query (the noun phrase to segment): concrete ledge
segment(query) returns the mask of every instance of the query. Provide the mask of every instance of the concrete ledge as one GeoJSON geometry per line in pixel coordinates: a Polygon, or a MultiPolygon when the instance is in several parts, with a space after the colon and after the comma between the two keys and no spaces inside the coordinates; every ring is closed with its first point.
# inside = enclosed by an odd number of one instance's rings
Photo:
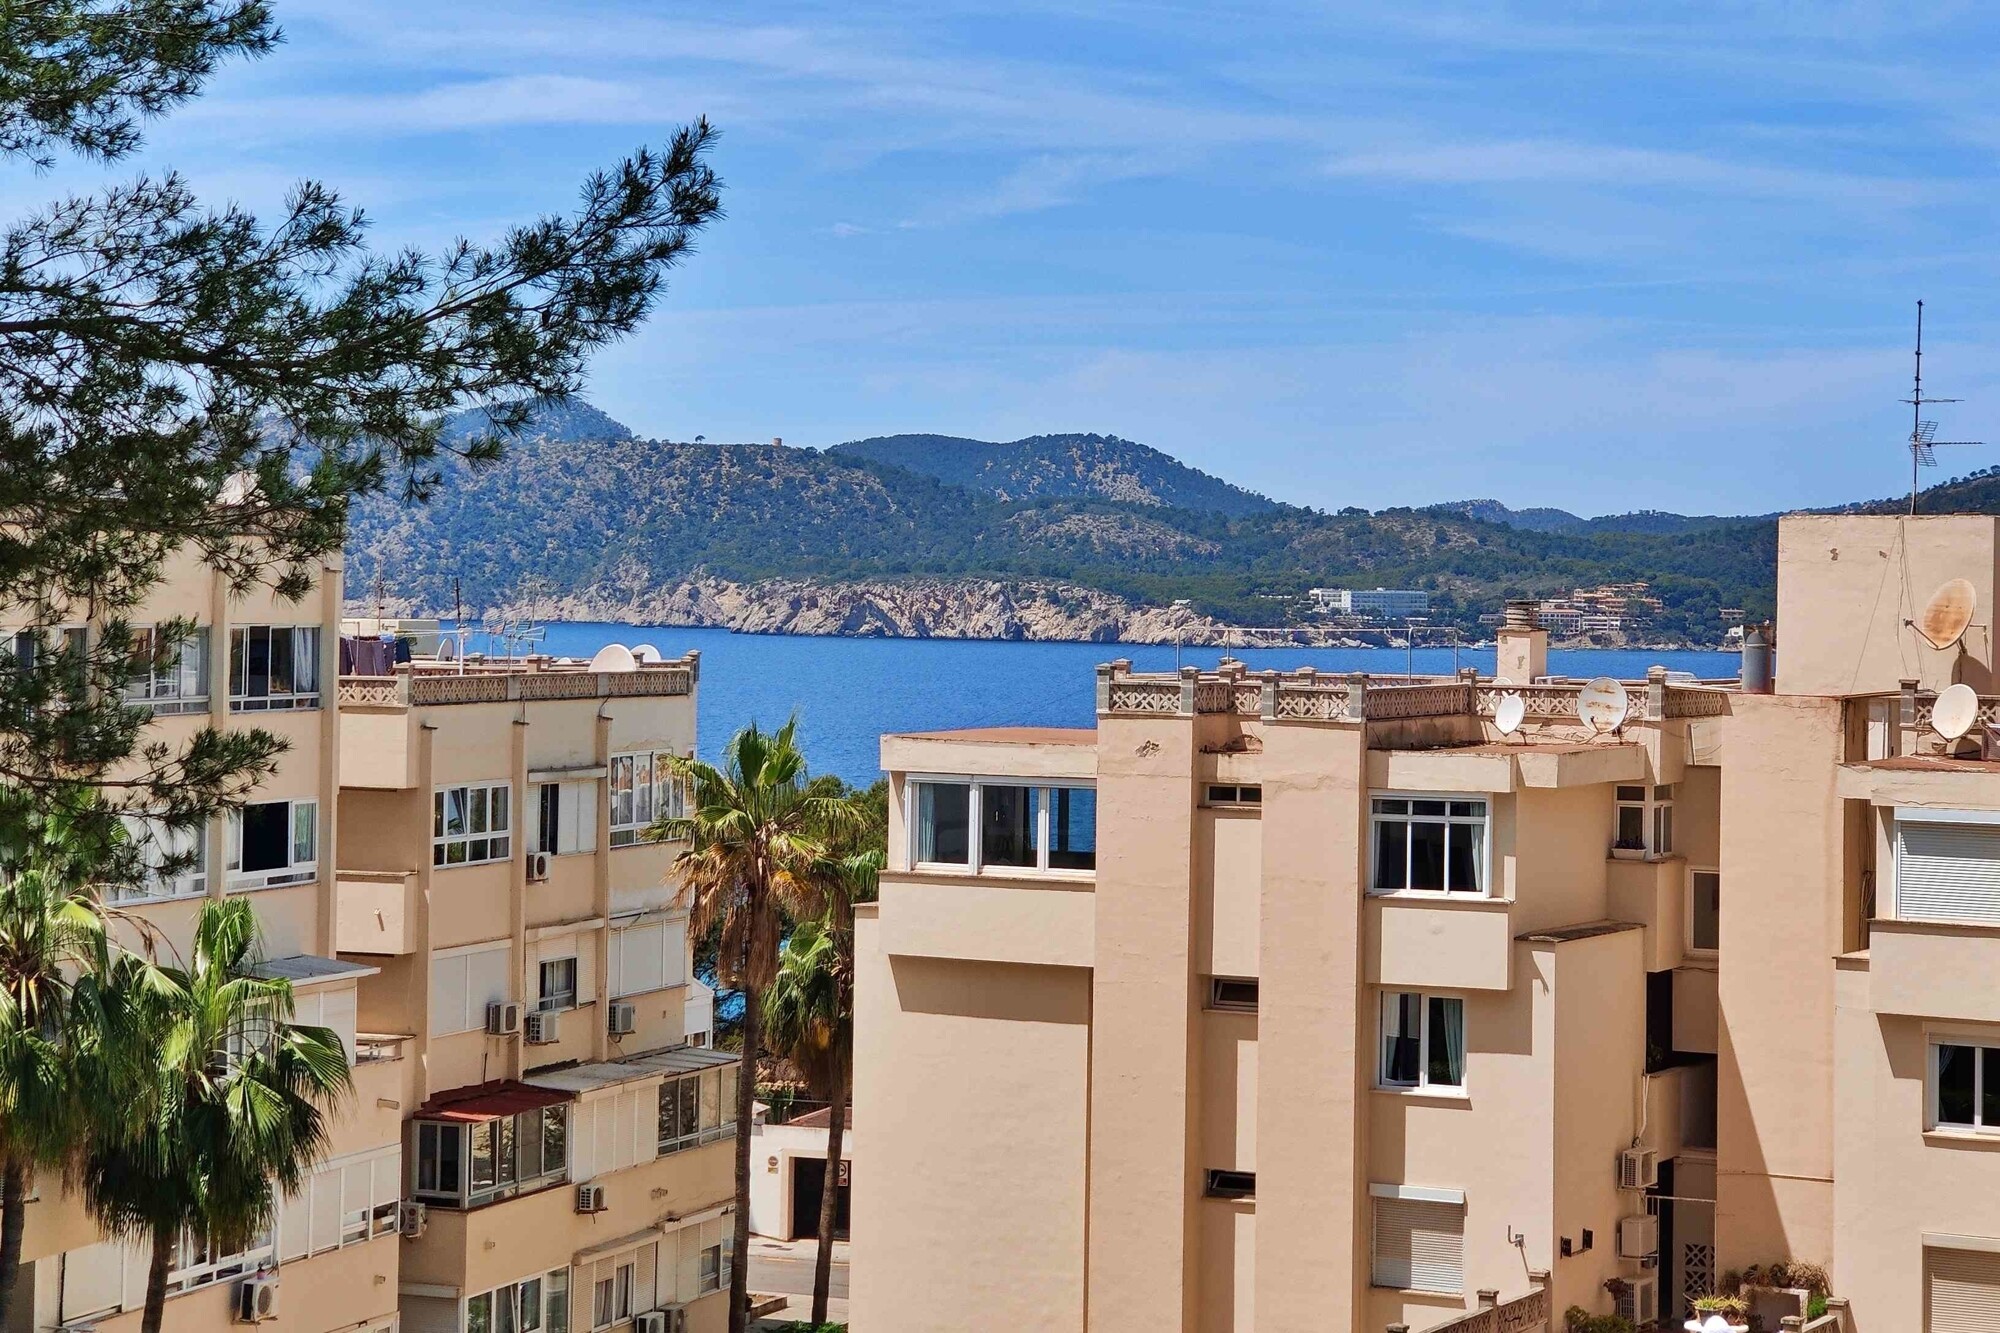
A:
{"type": "Polygon", "coordinates": [[[1871,923],[1869,957],[1870,998],[1875,1012],[1975,1022],[2000,1022],[2000,989],[1992,981],[2000,972],[2000,927],[1880,920],[1871,923]]]}
{"type": "Polygon", "coordinates": [[[1510,988],[1513,945],[1510,917],[1511,903],[1504,900],[1377,897],[1365,901],[1367,940],[1365,963],[1368,982],[1385,986],[1504,991],[1510,988]]]}
{"type": "Polygon", "coordinates": [[[938,882],[884,881],[881,886],[879,915],[882,949],[886,954],[1039,965],[1089,967],[1094,963],[1095,896],[1088,884],[1048,888],[982,884],[956,879],[938,882]]]}

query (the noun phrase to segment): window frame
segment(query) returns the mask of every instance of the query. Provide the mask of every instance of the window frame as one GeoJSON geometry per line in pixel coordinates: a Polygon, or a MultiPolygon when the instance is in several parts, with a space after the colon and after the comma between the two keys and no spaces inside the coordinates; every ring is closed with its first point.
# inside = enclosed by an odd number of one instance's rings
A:
{"type": "Polygon", "coordinates": [[[571,1142],[570,1103],[566,1102],[478,1121],[442,1120],[419,1116],[413,1118],[407,1172],[410,1197],[439,1206],[471,1210],[567,1182],[569,1174],[569,1147],[571,1142]],[[507,1133],[513,1156],[512,1177],[502,1179],[502,1163],[495,1161],[493,1186],[474,1188],[474,1132],[491,1125],[497,1138],[502,1121],[511,1123],[507,1133]],[[441,1160],[442,1152],[426,1152],[426,1140],[441,1148],[446,1134],[455,1134],[458,1145],[457,1170],[459,1181],[455,1191],[424,1184],[425,1162],[441,1160]],[[522,1151],[530,1136],[522,1132],[524,1117],[537,1118],[533,1140],[539,1147],[538,1172],[525,1175],[522,1151]],[[560,1124],[560,1161],[553,1167],[549,1166],[547,1119],[553,1111],[560,1124]]]}
{"type": "Polygon", "coordinates": [[[146,870],[145,879],[137,886],[107,885],[106,901],[113,903],[163,902],[206,896],[209,880],[209,825],[205,823],[193,829],[175,830],[161,826],[159,821],[130,815],[122,817],[128,834],[138,848],[140,859],[146,870]],[[190,865],[168,881],[158,874],[160,861],[185,854],[188,850],[194,854],[190,865]],[[191,838],[192,848],[166,850],[162,856],[153,856],[148,849],[163,845],[157,832],[164,832],[169,839],[178,834],[191,838]]]}
{"type": "Polygon", "coordinates": [[[1463,1296],[1466,1278],[1464,1249],[1466,1210],[1466,1200],[1463,1190],[1421,1187],[1390,1183],[1371,1182],[1368,1188],[1370,1203],[1370,1287],[1379,1290],[1402,1291],[1441,1296],[1463,1296]],[[1458,1288],[1447,1290],[1424,1287],[1392,1287],[1377,1281],[1380,1258],[1380,1200],[1390,1200],[1440,1204],[1457,1207],[1459,1213],[1460,1259],[1458,1288]]]}
{"type": "Polygon", "coordinates": [[[1926,1032],[1926,1052],[1924,1126],[1925,1132],[1986,1138],[2000,1137],[2000,1118],[1989,1124],[1981,1120],[1987,1052],[1993,1052],[1995,1065],[2000,1065],[2000,1037],[1989,1035],[1983,1038],[1968,1034],[1942,1030],[1926,1032]],[[1973,1052],[1973,1074],[1972,1101],[1974,1122],[1945,1121],[1940,1114],[1941,1085],[1940,1070],[1940,1049],[1946,1046],[1965,1048],[1973,1052]]]}
{"type": "Polygon", "coordinates": [[[1203,806],[1207,808],[1230,810],[1262,810],[1262,787],[1261,783],[1207,783],[1204,787],[1203,806]],[[1255,796],[1245,796],[1249,792],[1255,792],[1255,796]],[[1217,793],[1230,793],[1223,796],[1217,793]]]}
{"type": "Polygon", "coordinates": [[[1684,950],[1689,957],[1713,959],[1719,955],[1720,921],[1722,890],[1720,868],[1711,866],[1690,866],[1687,871],[1686,910],[1684,925],[1684,950]],[[1714,875],[1717,881],[1716,890],[1716,943],[1707,947],[1696,943],[1696,878],[1702,875],[1714,875]]]}
{"type": "Polygon", "coordinates": [[[1613,786],[1613,819],[1611,845],[1614,855],[1624,852],[1629,860],[1633,853],[1646,860],[1664,859],[1674,855],[1676,787],[1672,784],[1618,783],[1613,786]],[[1641,832],[1638,846],[1632,846],[1621,836],[1620,825],[1625,811],[1638,811],[1641,832]],[[1635,787],[1641,794],[1635,799],[1622,794],[1635,787]]]}
{"type": "MultiPolygon", "coordinates": [[[[1367,898],[1409,898],[1433,901],[1494,901],[1502,899],[1494,871],[1495,849],[1496,802],[1492,793],[1428,792],[1383,789],[1368,791],[1367,861],[1367,898]],[[1440,821],[1452,827],[1472,827],[1476,822],[1483,830],[1480,851],[1474,870],[1479,882],[1475,890],[1444,889],[1378,888],[1380,843],[1378,829],[1385,820],[1404,823],[1440,821]],[[1377,801],[1442,802],[1447,806],[1445,815],[1416,815],[1413,810],[1403,813],[1377,811],[1377,801]],[[1477,802],[1485,811],[1476,821],[1470,816],[1454,816],[1449,811],[1452,802],[1477,802]]],[[[1412,839],[1405,833],[1405,883],[1409,877],[1412,839]]],[[[1449,866],[1449,852],[1444,863],[1449,866]]]]}
{"type": "Polygon", "coordinates": [[[484,1300],[488,1302],[486,1333],[500,1333],[493,1321],[492,1313],[502,1292],[513,1293],[506,1299],[515,1311],[510,1333],[555,1333],[554,1318],[558,1300],[562,1303],[562,1329],[566,1331],[568,1322],[569,1268],[564,1266],[530,1274],[487,1290],[464,1297],[460,1302],[458,1328],[461,1333],[471,1333],[470,1312],[474,1302],[484,1300]],[[531,1324],[525,1321],[527,1290],[531,1284],[534,1288],[535,1322],[531,1324]]]}
{"type": "Polygon", "coordinates": [[[513,859],[515,836],[513,817],[516,806],[511,780],[483,780],[433,786],[433,870],[502,863],[513,859]],[[459,793],[466,824],[465,832],[454,834],[445,830],[445,822],[452,793],[459,793]],[[469,825],[476,792],[486,813],[484,829],[474,832],[469,825]],[[495,793],[504,793],[506,827],[496,828],[493,813],[495,793]],[[471,856],[472,843],[488,843],[487,855],[476,859],[471,856]],[[463,845],[467,853],[462,860],[450,860],[450,851],[454,845],[463,845]],[[493,844],[502,844],[497,853],[493,844]]]}
{"type": "Polygon", "coordinates": [[[316,882],[319,876],[320,825],[317,798],[279,798],[274,800],[249,802],[228,812],[225,834],[225,888],[232,890],[249,890],[292,886],[316,882]],[[285,866],[272,869],[247,872],[241,869],[243,857],[243,816],[250,808],[285,804],[289,831],[287,846],[289,860],[285,866]],[[302,810],[309,811],[313,858],[303,862],[296,859],[300,843],[300,815],[302,810]]]}
{"type": "Polygon", "coordinates": [[[662,758],[670,761],[681,756],[670,750],[637,750],[611,754],[606,768],[606,795],[608,806],[608,841],[612,848],[653,844],[664,840],[647,836],[647,832],[659,819],[685,816],[686,786],[673,774],[671,762],[662,765],[662,758]],[[621,763],[631,769],[630,787],[627,793],[631,806],[629,815],[621,822],[617,787],[621,763]],[[646,802],[643,815],[640,801],[641,789],[637,760],[647,760],[646,802]]]}
{"type": "Polygon", "coordinates": [[[734,1104],[740,1072],[733,1063],[665,1077],[659,1086],[656,1096],[656,1156],[663,1156],[735,1137],[736,1127],[734,1104]],[[674,1088],[677,1118],[689,1087],[695,1091],[695,1127],[692,1132],[669,1135],[658,1132],[670,1088],[674,1088]],[[717,1123],[704,1123],[712,1107],[717,1123]]]}
{"type": "Polygon", "coordinates": [[[228,669],[229,712],[298,711],[321,708],[323,684],[321,659],[325,638],[321,624],[295,624],[258,623],[230,625],[228,669]],[[270,685],[270,636],[280,630],[290,633],[294,673],[293,688],[275,692],[270,685]],[[265,690],[257,695],[250,692],[249,647],[252,636],[261,630],[266,639],[265,690]],[[311,689],[298,689],[297,665],[302,661],[311,663],[311,689]],[[301,653],[301,644],[310,644],[309,650],[301,653]]]}
{"type": "Polygon", "coordinates": [[[210,712],[213,686],[210,626],[199,625],[171,646],[172,664],[162,667],[154,660],[166,651],[159,639],[157,624],[133,628],[135,662],[143,668],[126,683],[124,694],[126,704],[149,709],[155,717],[210,712]],[[185,691],[182,682],[189,646],[199,646],[195,693],[185,691]]]}
{"type": "Polygon", "coordinates": [[[578,956],[574,954],[562,957],[539,959],[537,967],[537,1012],[554,1012],[577,1008],[579,1003],[578,989],[580,973],[578,956]],[[548,988],[549,969],[562,967],[565,963],[568,968],[568,989],[551,992],[548,988]]]}
{"type": "Polygon", "coordinates": [[[1469,1098],[1469,1041],[1462,1057],[1461,1080],[1457,1085],[1431,1082],[1431,1005],[1434,1000],[1454,1001],[1460,1005],[1461,1030],[1468,1026],[1468,1011],[1465,996],[1436,990],[1416,990],[1384,986],[1377,988],[1375,1047],[1375,1088],[1380,1091],[1416,1096],[1469,1098]],[[1389,1077],[1385,1030],[1389,1003],[1392,997],[1417,996],[1419,1019],[1417,1058],[1418,1078],[1414,1083],[1393,1080],[1389,1077]]]}
{"type": "Polygon", "coordinates": [[[1256,1014],[1260,1007],[1260,978],[1228,975],[1211,975],[1208,979],[1208,993],[1204,1008],[1212,1011],[1256,1014]],[[1235,996],[1225,998],[1224,991],[1230,987],[1240,988],[1235,996]],[[1249,987],[1249,998],[1243,998],[1241,987],[1249,987]]]}
{"type": "Polygon", "coordinates": [[[1061,790],[1089,790],[1094,806],[1098,787],[1095,779],[1066,778],[1061,780],[990,775],[914,773],[905,775],[905,862],[912,870],[961,875],[986,875],[1009,878],[1043,878],[1074,881],[1094,881],[1096,873],[1095,829],[1102,826],[1093,808],[1092,865],[1088,868],[1050,866],[1053,792],[1061,790]],[[983,851],[984,792],[989,787],[1026,789],[1036,810],[1032,836],[1036,851],[1034,866],[988,865],[983,851]],[[967,861],[962,863],[919,860],[921,839],[919,794],[914,789],[926,784],[968,788],[967,861]]]}

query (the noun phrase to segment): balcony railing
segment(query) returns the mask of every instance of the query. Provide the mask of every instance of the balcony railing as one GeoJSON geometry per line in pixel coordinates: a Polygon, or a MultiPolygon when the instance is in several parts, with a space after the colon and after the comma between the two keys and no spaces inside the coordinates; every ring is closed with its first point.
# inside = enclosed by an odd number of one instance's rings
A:
{"type": "MultiPolygon", "coordinates": [[[[1530,720],[1577,722],[1582,681],[1498,686],[1468,670],[1452,676],[1333,675],[1302,668],[1292,672],[1250,672],[1239,664],[1211,673],[1188,667],[1173,675],[1131,673],[1129,661],[1119,660],[1098,668],[1098,713],[1109,715],[1183,716],[1221,714],[1275,721],[1379,721],[1461,716],[1491,718],[1502,696],[1519,695],[1530,720]]],[[[1647,722],[1726,715],[1734,682],[1669,683],[1665,668],[1654,667],[1644,680],[1624,681],[1631,702],[1627,721],[1647,722]]]]}
{"type": "MultiPolygon", "coordinates": [[[[1549,1297],[1545,1286],[1504,1303],[1497,1303],[1497,1292],[1480,1292],[1481,1307],[1428,1327],[1421,1333],[1544,1333],[1549,1323],[1549,1297]]],[[[1408,1333],[1408,1325],[1391,1324],[1388,1333],[1408,1333]]]]}
{"type": "Polygon", "coordinates": [[[674,661],[642,663],[633,671],[603,672],[546,658],[476,660],[463,663],[424,661],[400,666],[389,676],[342,676],[338,683],[338,703],[342,709],[404,709],[408,707],[495,702],[653,696],[685,696],[693,693],[699,674],[699,654],[694,652],[674,661]]]}

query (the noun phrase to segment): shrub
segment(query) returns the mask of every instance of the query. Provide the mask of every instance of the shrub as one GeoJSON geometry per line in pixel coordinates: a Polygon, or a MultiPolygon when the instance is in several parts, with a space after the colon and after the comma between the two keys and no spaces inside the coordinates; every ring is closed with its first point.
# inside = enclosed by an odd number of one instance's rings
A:
{"type": "MultiPolygon", "coordinates": [[[[1695,1312],[1700,1315],[1720,1313],[1734,1321],[1743,1318],[1748,1312],[1748,1302],[1739,1295],[1717,1295],[1698,1296],[1692,1303],[1695,1312]]],[[[1746,1273],[1745,1281],[1749,1280],[1746,1273]]]]}
{"type": "Polygon", "coordinates": [[[1634,1324],[1616,1314],[1594,1315],[1579,1306],[1572,1305],[1564,1313],[1564,1333],[1635,1333],[1634,1324]]]}

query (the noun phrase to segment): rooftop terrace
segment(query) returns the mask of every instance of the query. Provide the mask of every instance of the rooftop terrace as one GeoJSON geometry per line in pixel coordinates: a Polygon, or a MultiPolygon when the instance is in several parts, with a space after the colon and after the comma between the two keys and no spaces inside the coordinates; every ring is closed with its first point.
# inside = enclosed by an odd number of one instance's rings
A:
{"type": "Polygon", "coordinates": [[[617,697],[692,695],[699,675],[699,653],[692,651],[680,659],[637,663],[632,669],[619,671],[593,670],[589,664],[545,656],[487,660],[476,655],[460,661],[421,658],[395,667],[393,675],[341,676],[337,697],[341,709],[406,709],[412,706],[617,697]]]}

